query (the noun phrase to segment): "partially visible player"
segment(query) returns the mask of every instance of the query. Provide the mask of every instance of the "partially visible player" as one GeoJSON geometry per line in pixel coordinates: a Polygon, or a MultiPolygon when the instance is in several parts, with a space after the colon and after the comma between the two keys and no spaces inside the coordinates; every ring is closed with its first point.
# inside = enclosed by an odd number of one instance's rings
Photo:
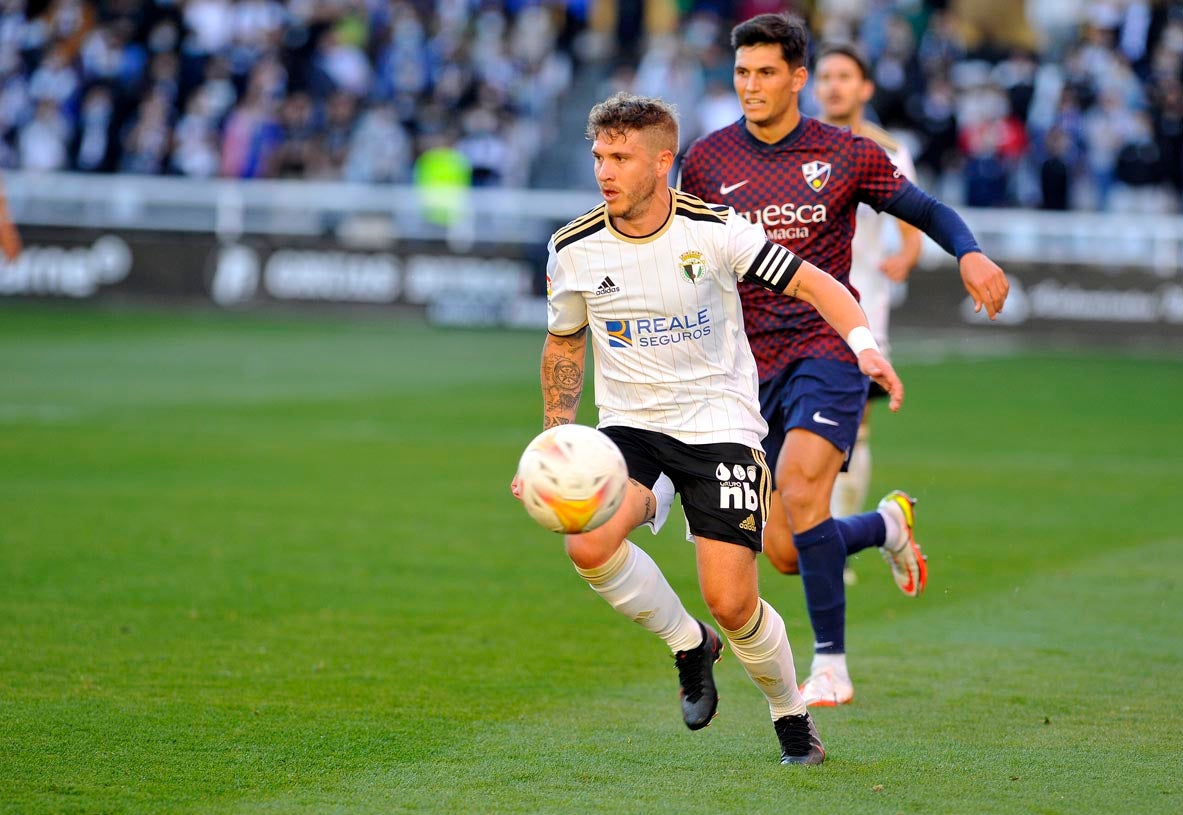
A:
{"type": "MultiPolygon", "coordinates": [[[[667,186],[679,141],[676,117],[666,102],[620,93],[591,109],[588,126],[596,177],[604,202],[554,233],[548,248],[548,328],[541,365],[544,428],[573,422],[582,393],[587,342],[591,337],[600,428],[621,448],[631,479],[622,505],[607,523],[589,532],[566,536],[566,550],[580,576],[619,613],[661,638],[671,650],[678,669],[683,720],[692,731],[707,726],[718,708],[713,668],[727,642],[767,701],[784,764],[820,764],[826,755],[799,689],[784,621],[758,593],[757,564],[771,491],[771,477],[759,445],[768,427],[759,412],[757,366],[745,335],[738,286],[741,280],[814,309],[851,350],[852,363],[889,391],[893,410],[903,402],[903,385],[878,351],[855,298],[831,276],[768,239],[763,231],[725,206],[712,206],[667,186]],[[626,536],[645,524],[656,531],[667,518],[675,493],[680,493],[689,536],[694,540],[701,593],[724,636],[690,615],[653,560],[626,536]]],[[[510,489],[518,496],[521,487],[516,476],[510,489]]]]}
{"type": "Polygon", "coordinates": [[[8,212],[6,201],[2,187],[0,187],[0,249],[9,262],[15,261],[19,256],[22,250],[22,242],[18,231],[8,212]]]}
{"type": "MultiPolygon", "coordinates": [[[[801,19],[789,14],[762,14],[735,26],[730,40],[735,53],[733,84],[745,115],[736,123],[703,137],[690,147],[682,164],[681,189],[709,201],[727,204],[764,229],[769,239],[812,260],[848,287],[857,206],[863,202],[917,226],[958,259],[962,279],[976,306],[994,319],[1006,300],[1009,285],[1002,270],[981,252],[965,222],[953,211],[911,184],[873,140],[801,115],[797,99],[807,80],[808,31],[801,19]]],[[[773,296],[741,281],[745,328],[759,367],[761,410],[770,427],[763,444],[778,487],[765,536],[765,552],[781,572],[800,572],[815,640],[815,656],[802,692],[810,705],[835,705],[851,702],[854,692],[846,662],[844,565],[849,554],[879,546],[901,591],[917,597],[926,585],[927,567],[914,537],[912,500],[899,490],[886,495],[876,511],[834,520],[830,508],[833,485],[855,442],[869,386],[843,339],[806,304],[773,296]]]]}
{"type": "MultiPolygon", "coordinates": [[[[921,232],[912,225],[860,203],[857,210],[857,226],[852,243],[850,285],[856,290],[872,331],[883,353],[890,358],[889,326],[891,284],[905,282],[919,258],[922,246],[921,232]],[[886,248],[893,243],[899,250],[889,255],[886,248]]],[[[824,121],[870,139],[883,148],[892,162],[908,180],[915,181],[914,163],[907,147],[878,126],[864,119],[864,110],[875,90],[866,59],[852,44],[831,42],[820,47],[815,58],[813,87],[824,121]]],[[[872,404],[884,396],[882,389],[872,383],[847,470],[837,476],[831,502],[833,517],[853,515],[863,511],[871,481],[870,418],[872,404]]]]}

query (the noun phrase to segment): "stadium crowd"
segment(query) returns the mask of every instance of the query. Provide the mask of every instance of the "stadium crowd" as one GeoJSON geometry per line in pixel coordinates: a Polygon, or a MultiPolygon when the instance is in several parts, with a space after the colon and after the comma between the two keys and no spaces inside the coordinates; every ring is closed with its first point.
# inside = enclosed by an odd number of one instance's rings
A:
{"type": "Polygon", "coordinates": [[[52,0],[34,13],[27,0],[0,0],[0,167],[253,178],[293,177],[381,182],[409,182],[421,155],[445,151],[468,167],[473,185],[548,186],[538,160],[559,138],[558,118],[563,104],[587,105],[570,94],[581,71],[605,77],[595,93],[618,88],[664,97],[682,111],[685,142],[737,118],[727,37],[732,24],[762,11],[795,10],[809,19],[817,40],[857,41],[874,67],[876,117],[912,145],[923,183],[947,200],[970,205],[1177,212],[1183,192],[1183,3],[1179,0],[801,0],[269,0],[52,0]]]}
{"type": "MultiPolygon", "coordinates": [[[[695,114],[687,123],[686,143],[740,115],[732,94],[726,36],[733,24],[754,14],[791,8],[809,20],[815,39],[857,42],[873,67],[876,92],[871,104],[879,121],[911,145],[923,183],[947,200],[982,207],[1012,206],[1137,211],[1178,212],[1183,191],[1183,2],[1158,0],[832,0],[791,3],[770,0],[694,1],[678,29],[655,33],[637,65],[622,64],[610,81],[614,86],[640,93],[664,95],[695,114]]],[[[817,113],[808,87],[801,97],[806,113],[817,113]]]]}
{"type": "Polygon", "coordinates": [[[416,157],[433,148],[455,150],[466,160],[474,184],[526,185],[533,160],[550,137],[556,102],[572,79],[571,43],[580,26],[579,1],[474,3],[463,0],[148,0],[54,0],[36,10],[23,0],[0,0],[0,166],[33,169],[261,178],[292,177],[398,183],[410,179],[416,157]]]}

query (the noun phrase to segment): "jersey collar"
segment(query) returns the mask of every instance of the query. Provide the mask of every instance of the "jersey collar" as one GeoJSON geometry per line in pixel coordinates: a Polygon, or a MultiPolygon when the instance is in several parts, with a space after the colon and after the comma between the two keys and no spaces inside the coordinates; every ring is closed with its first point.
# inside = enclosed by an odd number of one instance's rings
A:
{"type": "Polygon", "coordinates": [[[777,152],[791,146],[800,138],[810,117],[801,114],[798,124],[779,141],[771,144],[766,143],[756,138],[746,127],[746,118],[741,116],[736,124],[741,133],[741,137],[752,147],[758,151],[765,152],[777,152]]]}

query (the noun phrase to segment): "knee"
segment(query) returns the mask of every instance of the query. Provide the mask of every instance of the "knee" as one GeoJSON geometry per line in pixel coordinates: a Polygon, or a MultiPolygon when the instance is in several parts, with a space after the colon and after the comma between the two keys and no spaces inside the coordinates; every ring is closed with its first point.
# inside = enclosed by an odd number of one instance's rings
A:
{"type": "Polygon", "coordinates": [[[743,627],[751,618],[754,613],[758,598],[749,597],[742,593],[730,592],[704,598],[713,617],[724,629],[734,631],[743,627]]]}
{"type": "Polygon", "coordinates": [[[799,471],[788,473],[780,483],[779,487],[785,511],[791,523],[793,529],[800,531],[811,528],[828,516],[830,507],[830,495],[833,485],[831,480],[828,484],[822,476],[815,476],[799,471]]]}
{"type": "Polygon", "coordinates": [[[591,533],[576,535],[567,535],[565,541],[567,554],[576,567],[583,570],[595,569],[604,564],[612,557],[624,542],[622,539],[612,538],[591,533]]]}
{"type": "Polygon", "coordinates": [[[789,474],[779,486],[780,491],[787,510],[791,511],[811,506],[817,502],[817,496],[821,490],[822,480],[798,471],[789,474]]]}

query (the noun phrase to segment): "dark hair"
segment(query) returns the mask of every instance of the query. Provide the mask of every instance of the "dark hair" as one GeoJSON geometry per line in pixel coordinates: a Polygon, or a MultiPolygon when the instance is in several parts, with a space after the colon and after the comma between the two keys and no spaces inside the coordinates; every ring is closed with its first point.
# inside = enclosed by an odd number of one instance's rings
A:
{"type": "Polygon", "coordinates": [[[871,72],[869,64],[861,51],[854,44],[846,42],[826,42],[819,47],[814,62],[815,68],[826,57],[834,55],[842,55],[853,61],[859,69],[864,80],[871,79],[871,72]]]}
{"type": "Polygon", "coordinates": [[[635,95],[621,91],[591,109],[585,134],[588,140],[595,140],[601,133],[613,136],[621,135],[633,131],[653,131],[656,137],[655,142],[659,149],[667,149],[676,153],[678,149],[678,125],[675,107],[660,99],[635,95]]]}
{"type": "Polygon", "coordinates": [[[735,26],[731,33],[731,45],[733,50],[743,47],[772,44],[781,46],[783,56],[787,64],[794,69],[804,66],[809,42],[809,33],[804,21],[795,15],[786,12],[775,14],[771,13],[758,15],[735,26]]]}

